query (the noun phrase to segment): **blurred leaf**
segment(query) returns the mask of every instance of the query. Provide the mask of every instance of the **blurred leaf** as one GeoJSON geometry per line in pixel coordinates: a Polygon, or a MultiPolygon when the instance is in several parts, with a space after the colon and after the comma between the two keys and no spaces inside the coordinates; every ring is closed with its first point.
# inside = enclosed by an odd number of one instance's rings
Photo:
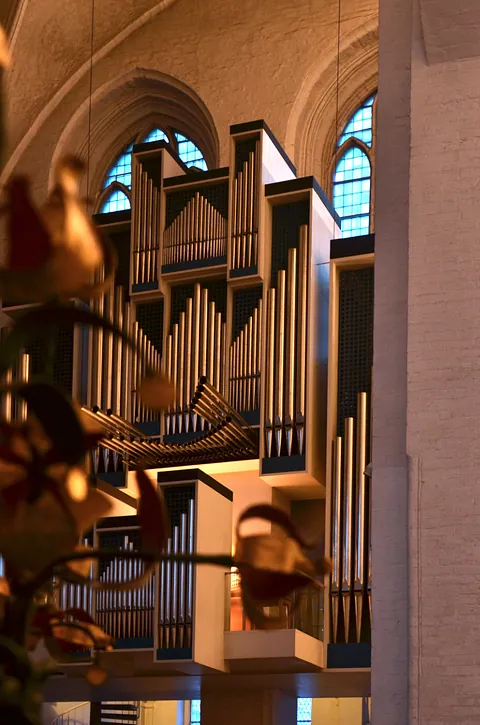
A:
{"type": "Polygon", "coordinates": [[[110,321],[86,309],[61,305],[47,304],[30,310],[20,317],[10,333],[2,344],[0,351],[0,375],[4,374],[12,366],[21,350],[32,341],[45,335],[49,330],[61,328],[70,328],[75,324],[99,328],[112,333],[121,339],[133,349],[136,347],[134,342],[110,321]]]}
{"type": "Polygon", "coordinates": [[[11,61],[10,54],[8,46],[8,42],[6,33],[3,27],[0,24],[0,68],[4,68],[9,66],[11,61]]]}
{"type": "MultiPolygon", "coordinates": [[[[8,208],[7,221],[7,232],[9,241],[8,250],[7,266],[6,270],[2,270],[2,274],[7,274],[7,270],[15,273],[29,270],[37,274],[37,270],[47,263],[53,254],[53,246],[47,229],[37,209],[31,201],[29,180],[22,176],[11,178],[6,187],[6,196],[8,208]]],[[[7,298],[10,302],[12,298],[7,298]]]]}
{"type": "Polygon", "coordinates": [[[139,494],[138,518],[141,529],[142,548],[153,553],[162,552],[165,548],[168,536],[168,524],[167,511],[162,492],[153,483],[143,469],[137,469],[136,474],[136,478],[139,494]]]}
{"type": "Polygon", "coordinates": [[[43,493],[34,503],[18,505],[15,516],[11,516],[10,512],[6,507],[0,506],[0,551],[11,573],[18,579],[29,579],[53,564],[55,560],[74,551],[81,534],[90,529],[95,522],[106,515],[112,507],[107,496],[95,489],[89,488],[87,498],[80,502],[66,502],[63,507],[50,492],[43,493]],[[68,506],[69,516],[64,512],[68,506]]]}
{"type": "Polygon", "coordinates": [[[95,687],[97,687],[105,683],[107,679],[107,671],[98,664],[94,663],[88,669],[86,674],[86,678],[89,684],[95,687]]]}
{"type": "Polygon", "coordinates": [[[303,548],[308,549],[316,547],[317,543],[307,543],[299,533],[296,528],[290,516],[284,511],[269,504],[258,504],[250,507],[243,511],[237,522],[237,537],[240,537],[240,528],[242,523],[248,520],[259,518],[281,527],[290,538],[294,540],[303,548]]]}
{"type": "Polygon", "coordinates": [[[174,399],[174,395],[175,389],[173,384],[162,375],[158,374],[144,378],[141,383],[139,389],[139,394],[145,405],[154,410],[163,410],[169,406],[174,399]]]}
{"type": "Polygon", "coordinates": [[[2,26],[0,24],[0,171],[2,170],[5,161],[6,139],[5,116],[5,105],[4,73],[3,69],[7,67],[10,63],[10,56],[8,48],[7,36],[2,26]]]}
{"type": "Polygon", "coordinates": [[[51,631],[52,635],[60,649],[65,652],[76,651],[94,647],[100,649],[112,649],[113,645],[113,638],[96,625],[91,623],[83,622],[81,624],[73,623],[62,622],[57,624],[53,623],[51,627],[51,631]]]}
{"type": "Polygon", "coordinates": [[[77,607],[73,607],[68,609],[64,610],[64,615],[71,617],[83,623],[85,622],[91,624],[95,624],[94,620],[89,613],[77,607]]]}
{"type": "MultiPolygon", "coordinates": [[[[77,581],[88,580],[93,562],[93,559],[88,558],[84,559],[74,560],[66,562],[64,570],[58,571],[58,576],[62,579],[79,583],[77,581]]],[[[90,547],[76,546],[74,551],[77,552],[85,551],[86,552],[93,551],[90,547]]]]}
{"type": "Polygon", "coordinates": [[[54,450],[61,455],[61,460],[71,465],[79,463],[85,455],[85,450],[82,426],[71,402],[56,386],[46,382],[32,382],[14,387],[15,392],[26,401],[30,412],[36,417],[46,435],[51,440],[54,450]]]}

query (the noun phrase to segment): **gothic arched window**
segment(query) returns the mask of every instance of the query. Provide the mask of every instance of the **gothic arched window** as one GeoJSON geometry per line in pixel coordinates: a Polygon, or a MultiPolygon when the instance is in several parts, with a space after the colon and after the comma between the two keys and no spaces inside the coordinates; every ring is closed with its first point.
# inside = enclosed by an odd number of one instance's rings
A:
{"type": "Polygon", "coordinates": [[[131,172],[132,168],[132,154],[133,146],[138,143],[148,143],[163,141],[169,143],[187,167],[193,167],[202,171],[208,169],[204,156],[196,144],[189,138],[183,134],[168,127],[156,127],[147,133],[137,137],[124,148],[106,174],[103,184],[103,191],[100,207],[100,213],[107,213],[131,208],[130,193],[132,178],[131,172]]]}
{"type": "Polygon", "coordinates": [[[373,202],[372,198],[375,149],[374,117],[375,113],[375,95],[371,95],[353,115],[346,125],[338,141],[333,178],[333,201],[334,207],[342,221],[342,237],[358,236],[370,233],[373,229],[373,202]]]}

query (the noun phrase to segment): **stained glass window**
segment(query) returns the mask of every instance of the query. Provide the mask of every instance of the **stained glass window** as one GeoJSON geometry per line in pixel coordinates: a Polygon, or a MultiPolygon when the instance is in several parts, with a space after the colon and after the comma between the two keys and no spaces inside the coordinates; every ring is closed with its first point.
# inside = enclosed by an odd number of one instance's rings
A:
{"type": "Polygon", "coordinates": [[[131,154],[133,147],[133,143],[131,143],[120,155],[110,169],[106,176],[103,187],[106,188],[115,181],[122,184],[128,188],[131,188],[131,154]]]}
{"type": "Polygon", "coordinates": [[[164,141],[169,144],[169,139],[167,135],[164,131],[159,128],[155,128],[143,139],[143,143],[149,143],[159,141],[164,141]]]}
{"type": "MultiPolygon", "coordinates": [[[[157,141],[164,141],[168,144],[172,138],[172,144],[181,160],[189,167],[195,167],[203,171],[208,169],[204,156],[196,144],[190,139],[181,133],[170,130],[170,138],[165,130],[156,127],[144,137],[138,137],[123,150],[107,173],[104,180],[103,189],[107,189],[113,182],[118,182],[130,190],[132,181],[132,152],[134,143],[149,143],[157,141]]],[[[117,189],[110,194],[102,205],[100,213],[107,213],[130,208],[130,201],[124,193],[117,189]]]]}
{"type": "Polygon", "coordinates": [[[103,205],[101,209],[101,213],[109,213],[123,210],[127,210],[131,208],[130,200],[124,192],[116,188],[107,198],[103,205]]]}
{"type": "Polygon", "coordinates": [[[353,115],[347,124],[338,142],[339,147],[348,139],[352,137],[357,138],[368,146],[372,146],[373,105],[375,96],[374,95],[367,99],[364,103],[353,115]]]}
{"type": "Polygon", "coordinates": [[[202,170],[206,170],[208,168],[202,153],[196,145],[189,139],[176,131],[175,136],[178,146],[178,154],[182,161],[189,167],[194,166],[202,170]]]}
{"type": "Polygon", "coordinates": [[[191,702],[190,721],[191,725],[198,724],[201,722],[201,700],[192,700],[191,702]]]}
{"type": "Polygon", "coordinates": [[[351,237],[369,234],[371,227],[371,202],[372,160],[374,156],[375,140],[373,136],[373,114],[375,95],[367,99],[353,115],[345,127],[338,141],[339,154],[333,177],[333,201],[334,207],[341,220],[341,231],[342,237],[351,237]]]}
{"type": "Polygon", "coordinates": [[[312,719],[312,698],[297,698],[297,725],[311,725],[312,719]]]}
{"type": "Polygon", "coordinates": [[[333,195],[334,206],[342,221],[342,236],[354,236],[368,233],[370,224],[370,202],[371,170],[370,163],[365,153],[359,147],[351,147],[344,154],[338,162],[334,178],[333,195]]]}

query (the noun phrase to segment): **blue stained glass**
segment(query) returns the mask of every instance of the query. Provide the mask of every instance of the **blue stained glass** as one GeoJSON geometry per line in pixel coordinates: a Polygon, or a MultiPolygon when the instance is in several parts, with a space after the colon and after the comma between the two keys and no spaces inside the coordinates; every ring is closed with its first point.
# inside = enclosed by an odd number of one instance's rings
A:
{"type": "Polygon", "coordinates": [[[130,200],[124,192],[116,188],[108,197],[102,206],[100,213],[109,213],[117,211],[126,210],[131,208],[130,200]]]}
{"type": "Polygon", "coordinates": [[[169,139],[167,135],[164,131],[159,128],[154,129],[144,138],[143,143],[149,143],[157,141],[164,141],[169,144],[169,139]]]}
{"type": "Polygon", "coordinates": [[[178,154],[182,161],[189,167],[195,167],[202,170],[207,170],[208,168],[202,153],[196,145],[189,139],[176,131],[175,135],[178,147],[178,154]]]}
{"type": "Polygon", "coordinates": [[[345,127],[343,132],[338,141],[338,148],[347,140],[353,137],[360,140],[368,146],[372,146],[373,103],[376,95],[374,95],[367,99],[364,103],[353,115],[345,127]]]}
{"type": "Polygon", "coordinates": [[[190,719],[191,725],[195,723],[201,723],[201,700],[191,700],[191,710],[190,719]]]}
{"type": "Polygon", "coordinates": [[[312,698],[297,698],[297,725],[311,725],[312,717],[312,698]]]}
{"type": "Polygon", "coordinates": [[[350,237],[369,233],[370,223],[371,177],[371,169],[369,160],[365,153],[358,147],[350,147],[342,156],[337,165],[333,181],[333,199],[334,207],[342,221],[342,237],[350,237]]]}
{"type": "Polygon", "coordinates": [[[131,187],[131,154],[133,147],[133,142],[122,152],[110,169],[106,176],[103,187],[107,188],[112,182],[116,181],[129,188],[131,187]]]}

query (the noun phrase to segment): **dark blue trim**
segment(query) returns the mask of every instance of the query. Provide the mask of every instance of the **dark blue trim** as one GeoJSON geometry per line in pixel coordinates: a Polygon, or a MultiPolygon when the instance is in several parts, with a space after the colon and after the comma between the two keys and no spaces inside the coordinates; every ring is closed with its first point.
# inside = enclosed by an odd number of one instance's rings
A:
{"type": "Polygon", "coordinates": [[[132,284],[132,293],[145,292],[143,291],[159,290],[159,281],[154,281],[152,282],[142,283],[132,284]]]}
{"type": "Polygon", "coordinates": [[[159,150],[163,149],[167,151],[171,156],[186,173],[188,173],[189,169],[174,150],[169,142],[162,141],[152,142],[142,143],[134,145],[132,150],[132,154],[136,154],[141,153],[148,151],[152,151],[159,150]]]}
{"type": "Polygon", "coordinates": [[[181,271],[185,271],[193,269],[226,265],[227,261],[227,256],[221,256],[219,257],[188,261],[186,262],[162,265],[161,269],[161,273],[164,274],[181,271]]]}
{"type": "Polygon", "coordinates": [[[154,637],[141,637],[139,638],[133,638],[117,639],[115,643],[115,650],[136,649],[153,649],[154,645],[154,637]]]}
{"type": "Polygon", "coordinates": [[[191,660],[193,655],[192,648],[182,648],[174,649],[160,648],[156,650],[156,661],[165,660],[191,660]]]}
{"type": "Polygon", "coordinates": [[[262,474],[279,473],[283,473],[299,471],[305,471],[305,456],[301,455],[297,455],[295,456],[287,456],[267,458],[263,458],[261,464],[261,470],[262,474]]]}
{"type": "Polygon", "coordinates": [[[245,123],[232,125],[230,127],[230,135],[235,135],[263,129],[267,134],[291,170],[296,176],[297,170],[295,166],[269,127],[263,119],[258,120],[245,123]]]}
{"type": "Polygon", "coordinates": [[[149,436],[156,436],[160,435],[160,421],[148,421],[146,422],[136,422],[135,427],[139,429],[144,435],[149,436]]]}
{"type": "Polygon", "coordinates": [[[113,212],[105,213],[100,213],[94,214],[92,218],[97,226],[101,226],[118,223],[131,221],[131,209],[126,210],[122,210],[113,212]]]}
{"type": "Polygon", "coordinates": [[[245,268],[231,269],[229,273],[230,278],[236,278],[257,275],[258,273],[258,269],[256,265],[251,267],[245,268]]]}
{"type": "Polygon", "coordinates": [[[126,472],[111,472],[109,473],[105,473],[97,474],[97,478],[109,484],[114,487],[119,488],[123,488],[127,486],[126,477],[126,472]]]}
{"type": "Polygon", "coordinates": [[[104,518],[97,522],[96,527],[98,530],[107,529],[117,529],[132,527],[138,527],[138,519],[136,514],[131,515],[123,516],[116,516],[104,518]]]}
{"type": "Polygon", "coordinates": [[[171,483],[200,481],[208,486],[224,497],[233,502],[233,492],[205,473],[200,469],[189,469],[185,470],[166,472],[159,472],[157,475],[157,481],[159,484],[166,485],[171,483]]]}
{"type": "Polygon", "coordinates": [[[371,668],[371,642],[363,643],[351,643],[329,644],[327,650],[327,669],[350,669],[371,668]]]}
{"type": "Polygon", "coordinates": [[[341,227],[341,220],[333,205],[313,175],[296,179],[272,183],[265,185],[265,196],[270,197],[302,191],[307,191],[311,189],[315,191],[339,227],[341,227]]]}
{"type": "Polygon", "coordinates": [[[375,249],[375,235],[372,234],[358,236],[331,240],[330,247],[330,255],[331,259],[335,259],[353,256],[357,256],[374,253],[375,249]]]}
{"type": "Polygon", "coordinates": [[[165,435],[163,438],[163,442],[166,444],[178,444],[180,445],[191,441],[201,437],[204,433],[196,432],[183,432],[185,433],[180,433],[165,435]]]}
{"type": "Polygon", "coordinates": [[[239,413],[246,423],[251,426],[255,426],[260,424],[260,411],[258,408],[257,410],[239,411],[239,413]]]}
{"type": "Polygon", "coordinates": [[[229,172],[229,167],[223,167],[221,168],[213,169],[205,171],[201,171],[191,172],[186,174],[168,178],[164,180],[164,188],[168,188],[178,186],[195,183],[200,183],[211,180],[228,178],[229,172]]]}

